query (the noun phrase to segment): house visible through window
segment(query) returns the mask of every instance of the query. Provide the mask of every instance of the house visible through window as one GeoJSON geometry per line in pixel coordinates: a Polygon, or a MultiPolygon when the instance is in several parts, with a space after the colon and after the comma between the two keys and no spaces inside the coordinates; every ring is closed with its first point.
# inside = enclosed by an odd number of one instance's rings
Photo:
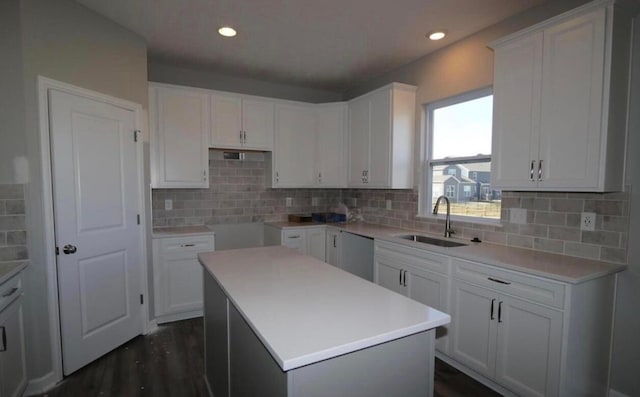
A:
{"type": "Polygon", "coordinates": [[[423,216],[431,214],[437,197],[444,194],[451,201],[451,215],[488,219],[500,219],[501,191],[491,188],[491,144],[493,95],[490,88],[465,94],[427,105],[426,110],[427,117],[425,177],[421,191],[423,216]]]}

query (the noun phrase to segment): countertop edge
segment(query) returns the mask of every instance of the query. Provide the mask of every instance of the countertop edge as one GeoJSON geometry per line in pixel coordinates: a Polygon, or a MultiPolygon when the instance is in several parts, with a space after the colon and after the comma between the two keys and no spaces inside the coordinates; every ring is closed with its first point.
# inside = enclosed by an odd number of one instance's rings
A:
{"type": "Polygon", "coordinates": [[[205,226],[200,226],[196,227],[192,226],[188,226],[186,227],[165,227],[167,228],[159,227],[153,228],[151,235],[152,239],[166,238],[177,237],[184,237],[206,235],[215,235],[214,231],[205,226]]]}

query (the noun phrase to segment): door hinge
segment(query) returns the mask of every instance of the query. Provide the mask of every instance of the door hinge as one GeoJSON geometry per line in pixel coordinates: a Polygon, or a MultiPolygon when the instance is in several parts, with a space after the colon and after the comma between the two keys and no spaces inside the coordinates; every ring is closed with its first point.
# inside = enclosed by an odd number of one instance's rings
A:
{"type": "Polygon", "coordinates": [[[140,218],[140,214],[137,214],[137,223],[139,226],[141,222],[140,218]]]}
{"type": "Polygon", "coordinates": [[[134,142],[137,142],[138,140],[138,135],[140,132],[140,130],[134,130],[133,134],[134,136],[134,142]]]}
{"type": "Polygon", "coordinates": [[[144,304],[144,298],[143,294],[140,294],[140,303],[141,305],[144,304]]]}
{"type": "Polygon", "coordinates": [[[59,248],[57,247],[55,247],[55,255],[59,255],[59,248]]]}

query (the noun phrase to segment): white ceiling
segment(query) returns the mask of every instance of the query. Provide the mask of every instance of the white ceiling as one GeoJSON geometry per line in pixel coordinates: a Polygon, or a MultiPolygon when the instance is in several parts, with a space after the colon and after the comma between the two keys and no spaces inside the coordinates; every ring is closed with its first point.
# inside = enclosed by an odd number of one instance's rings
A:
{"type": "Polygon", "coordinates": [[[217,71],[265,80],[284,82],[318,88],[340,90],[389,71],[517,13],[549,0],[106,0],[76,0],[80,3],[146,38],[150,58],[209,67],[217,71]],[[424,37],[427,32],[439,28],[448,29],[449,35],[441,42],[432,42],[424,37]],[[230,25],[238,30],[238,35],[231,39],[220,37],[216,30],[223,25],[230,25]]]}

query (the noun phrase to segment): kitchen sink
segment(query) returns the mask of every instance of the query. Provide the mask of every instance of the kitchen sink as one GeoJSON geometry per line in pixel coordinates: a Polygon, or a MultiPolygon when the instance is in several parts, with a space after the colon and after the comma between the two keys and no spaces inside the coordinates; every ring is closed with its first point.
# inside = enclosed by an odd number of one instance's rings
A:
{"type": "Polygon", "coordinates": [[[454,241],[446,240],[425,236],[423,235],[409,234],[407,235],[396,235],[395,237],[411,241],[423,243],[433,245],[444,247],[453,247],[466,246],[467,244],[462,243],[454,241]]]}

